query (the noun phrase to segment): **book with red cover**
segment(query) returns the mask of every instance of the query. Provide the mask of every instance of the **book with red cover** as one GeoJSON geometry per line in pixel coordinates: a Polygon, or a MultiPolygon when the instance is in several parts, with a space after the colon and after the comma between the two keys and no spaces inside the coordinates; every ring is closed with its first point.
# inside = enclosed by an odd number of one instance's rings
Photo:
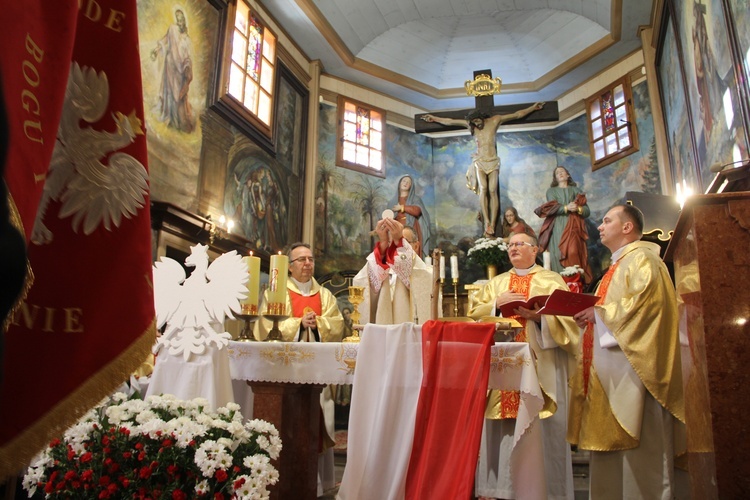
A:
{"type": "Polygon", "coordinates": [[[500,311],[503,317],[510,317],[516,314],[514,311],[519,307],[523,307],[527,309],[534,310],[537,304],[543,307],[550,296],[548,295],[539,295],[528,299],[527,301],[518,300],[507,303],[500,306],[500,311]]]}
{"type": "Polygon", "coordinates": [[[519,307],[524,307],[533,311],[538,303],[542,307],[537,313],[542,314],[565,316],[572,316],[581,311],[596,304],[599,298],[598,296],[567,291],[558,289],[549,295],[541,295],[530,298],[526,301],[515,301],[504,304],[500,307],[500,311],[504,317],[509,317],[515,315],[515,309],[519,307]]]}
{"type": "Polygon", "coordinates": [[[551,294],[542,308],[537,312],[540,314],[563,316],[572,316],[598,303],[599,297],[594,295],[572,292],[558,289],[551,294]]]}

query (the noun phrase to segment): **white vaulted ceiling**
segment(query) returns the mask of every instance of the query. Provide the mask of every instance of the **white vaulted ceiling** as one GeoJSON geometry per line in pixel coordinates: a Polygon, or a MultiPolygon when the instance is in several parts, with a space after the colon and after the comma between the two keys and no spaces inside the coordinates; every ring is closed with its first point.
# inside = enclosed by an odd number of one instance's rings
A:
{"type": "Polygon", "coordinates": [[[465,95],[464,82],[471,79],[474,70],[488,69],[503,81],[503,91],[494,101],[499,104],[553,100],[639,48],[638,27],[650,23],[653,0],[267,0],[262,3],[310,60],[321,59],[325,73],[372,88],[427,110],[472,107],[473,99],[465,95]]]}

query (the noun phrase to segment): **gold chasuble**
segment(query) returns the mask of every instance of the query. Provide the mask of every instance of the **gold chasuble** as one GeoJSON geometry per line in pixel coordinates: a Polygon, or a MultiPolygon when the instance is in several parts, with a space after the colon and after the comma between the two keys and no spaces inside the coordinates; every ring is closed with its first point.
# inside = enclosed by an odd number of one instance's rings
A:
{"type": "MultiPolygon", "coordinates": [[[[578,346],[578,329],[572,318],[544,315],[545,324],[543,328],[532,321],[528,321],[520,316],[515,315],[510,318],[519,321],[523,327],[516,335],[513,340],[517,342],[528,342],[534,354],[539,382],[545,397],[545,404],[540,414],[540,418],[546,418],[556,413],[558,397],[565,398],[565,388],[558,387],[556,380],[558,365],[556,351],[557,346],[569,354],[568,359],[572,366],[578,346]],[[545,343],[542,328],[550,339],[549,344],[545,343]]],[[[550,295],[555,289],[568,290],[567,285],[559,274],[534,265],[525,276],[521,276],[513,269],[490,280],[478,293],[474,307],[467,313],[473,318],[478,319],[484,316],[491,316],[495,311],[495,300],[502,292],[511,291],[523,294],[526,299],[541,295],[550,295]]],[[[520,400],[519,391],[504,391],[492,390],[488,394],[485,418],[494,419],[516,418],[520,400]]]]}
{"type": "MultiPolygon", "coordinates": [[[[309,296],[305,297],[298,288],[293,279],[288,279],[288,291],[286,299],[285,313],[289,318],[278,323],[284,341],[294,341],[299,332],[302,314],[305,306],[311,307],[316,313],[318,335],[321,342],[341,342],[343,330],[343,318],[338,308],[336,299],[328,289],[319,284],[312,277],[312,285],[309,296]],[[291,295],[295,296],[297,308],[293,307],[291,295]]],[[[272,322],[264,318],[256,322],[256,338],[263,341],[272,327],[272,322]]],[[[268,300],[268,290],[264,294],[261,311],[265,311],[265,306],[268,300]]]]}
{"type": "Polygon", "coordinates": [[[582,350],[575,375],[571,380],[571,393],[568,441],[586,450],[609,451],[633,449],[639,446],[645,391],[649,393],[684,426],[685,416],[679,344],[677,304],[674,289],[666,267],[659,257],[658,246],[652,243],[637,241],[624,246],[619,258],[607,272],[599,285],[597,293],[601,298],[594,308],[603,325],[589,325],[584,335],[582,350]],[[607,343],[606,329],[615,338],[616,344],[607,343]]]}

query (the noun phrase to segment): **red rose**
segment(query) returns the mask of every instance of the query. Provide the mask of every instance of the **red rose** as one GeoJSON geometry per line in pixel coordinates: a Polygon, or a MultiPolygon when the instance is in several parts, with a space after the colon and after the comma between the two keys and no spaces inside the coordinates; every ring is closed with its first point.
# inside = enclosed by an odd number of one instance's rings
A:
{"type": "Polygon", "coordinates": [[[244,478],[240,478],[236,480],[235,480],[233,484],[233,488],[236,490],[240,489],[244,484],[245,483],[245,479],[244,478]]]}
{"type": "Polygon", "coordinates": [[[93,456],[91,452],[85,452],[80,458],[80,462],[83,463],[87,463],[91,461],[93,456]]]}
{"type": "Polygon", "coordinates": [[[130,459],[132,456],[132,452],[131,452],[127,451],[129,452],[124,452],[122,456],[126,459],[130,459]]]}
{"type": "Polygon", "coordinates": [[[152,471],[150,467],[142,467],[139,471],[139,477],[142,479],[148,479],[151,475],[152,471]]]}
{"type": "Polygon", "coordinates": [[[215,478],[220,482],[223,482],[227,480],[228,476],[227,472],[226,471],[222,469],[218,469],[215,474],[215,478]]]}
{"type": "Polygon", "coordinates": [[[81,478],[85,481],[91,481],[93,475],[93,471],[89,469],[90,470],[86,470],[81,474],[81,478]]]}
{"type": "Polygon", "coordinates": [[[102,486],[107,486],[110,482],[111,480],[109,476],[103,475],[99,480],[99,485],[102,486]]]}
{"type": "Polygon", "coordinates": [[[69,481],[75,478],[76,476],[76,475],[75,471],[67,471],[64,476],[64,479],[69,481]]]}
{"type": "Polygon", "coordinates": [[[181,490],[174,490],[172,494],[172,499],[175,500],[187,500],[187,494],[185,493],[181,490]]]}

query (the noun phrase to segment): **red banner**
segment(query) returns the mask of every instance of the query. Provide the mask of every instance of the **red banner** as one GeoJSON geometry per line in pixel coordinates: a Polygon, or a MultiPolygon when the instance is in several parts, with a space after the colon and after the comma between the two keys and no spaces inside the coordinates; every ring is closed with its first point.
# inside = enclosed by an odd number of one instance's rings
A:
{"type": "Polygon", "coordinates": [[[19,472],[48,440],[61,432],[127,378],[147,356],[155,336],[152,282],[147,160],[135,0],[32,0],[24,2],[3,2],[0,26],[4,41],[0,46],[0,75],[8,116],[10,147],[4,173],[12,208],[26,237],[29,265],[34,278],[6,333],[0,392],[0,477],[19,472]]]}

